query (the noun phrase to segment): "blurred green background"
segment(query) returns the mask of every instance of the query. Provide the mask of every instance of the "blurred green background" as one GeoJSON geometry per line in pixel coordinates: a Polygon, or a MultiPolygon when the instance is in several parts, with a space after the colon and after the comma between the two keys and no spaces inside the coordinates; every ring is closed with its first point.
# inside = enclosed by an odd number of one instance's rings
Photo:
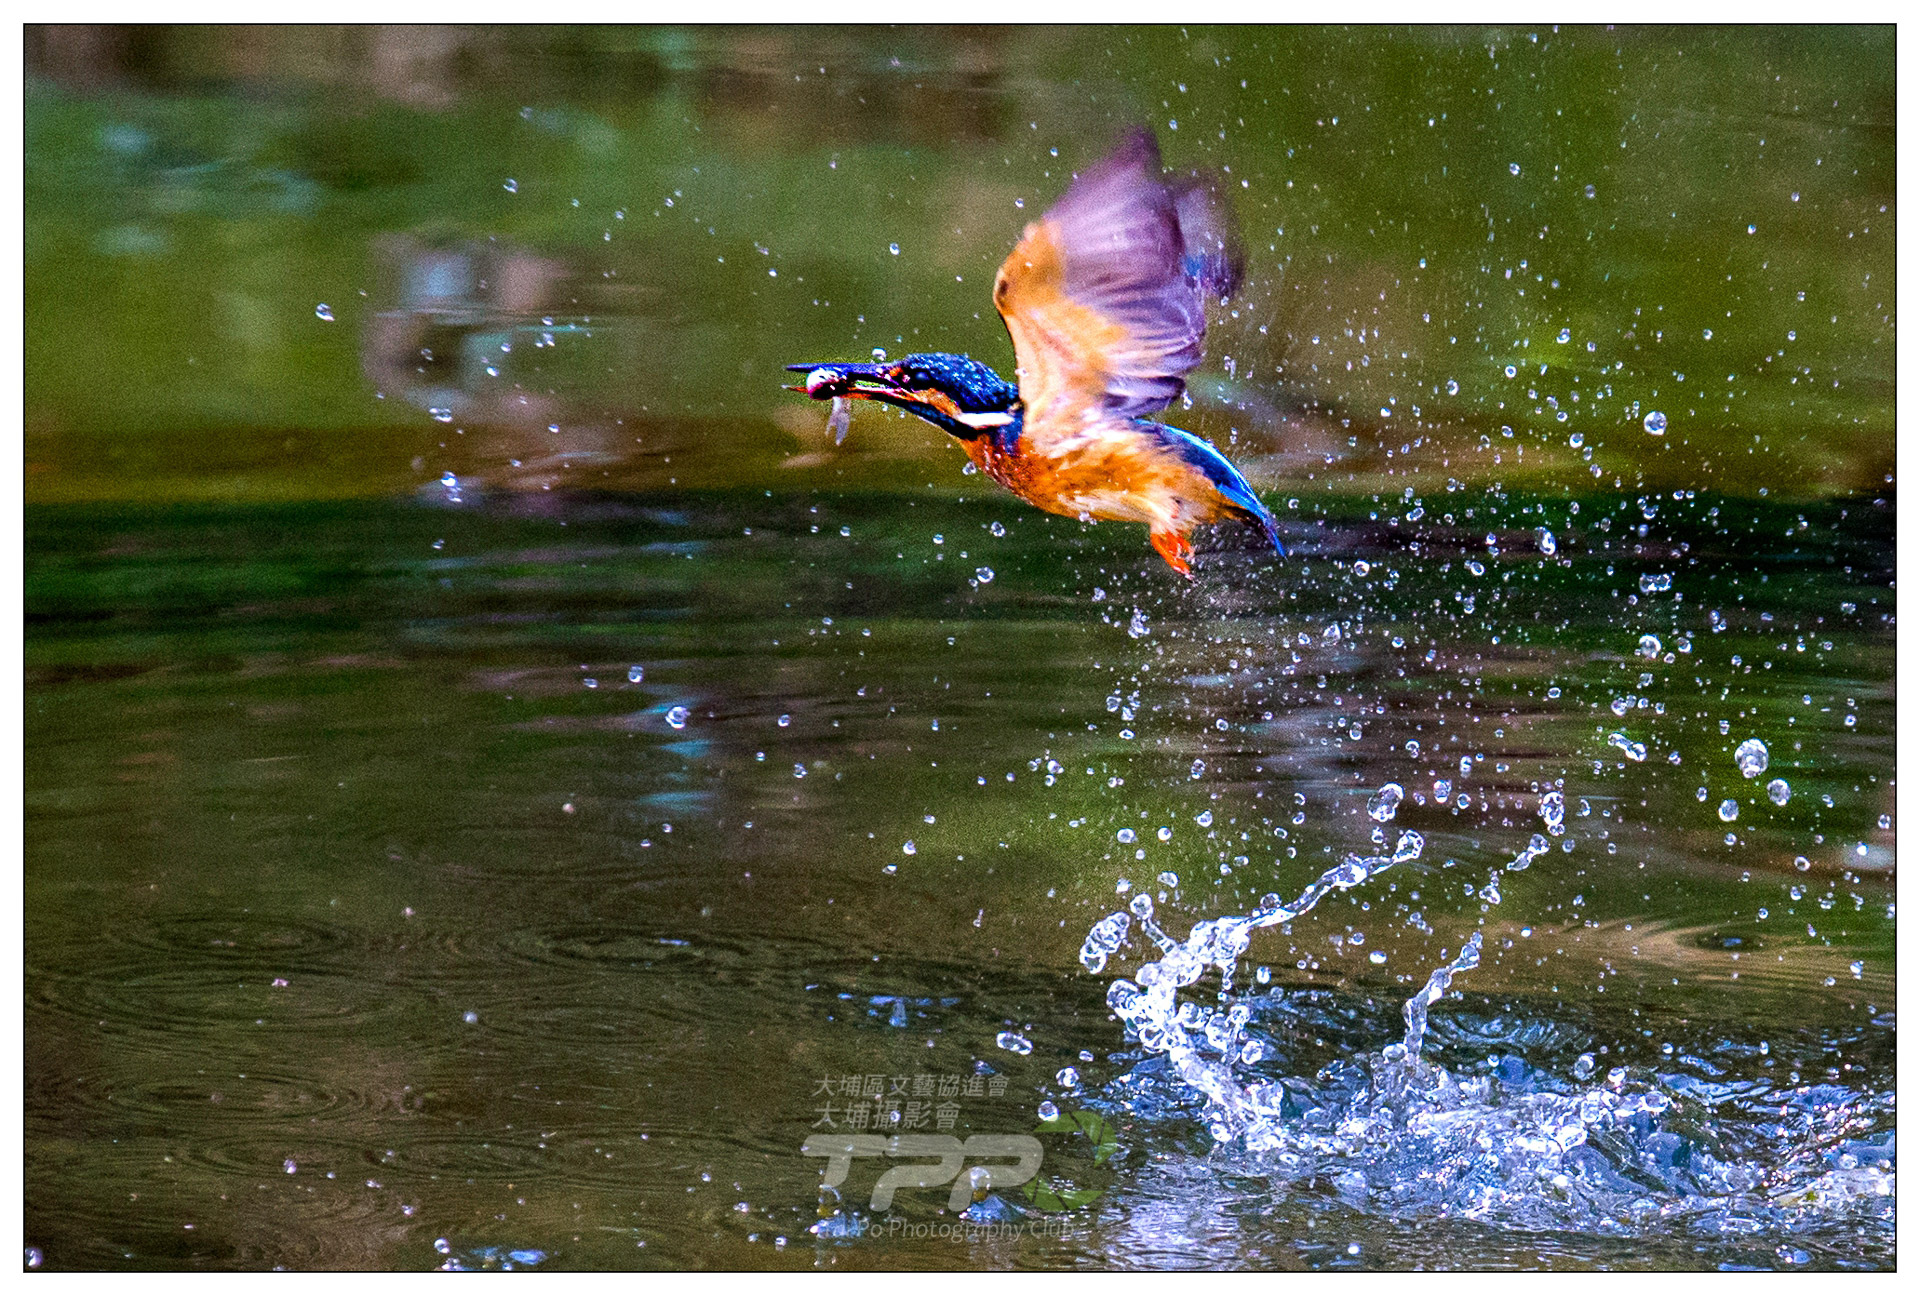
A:
{"type": "Polygon", "coordinates": [[[845,450],[832,454],[820,410],[779,391],[782,363],[912,349],[965,349],[1010,369],[1010,351],[987,299],[993,271],[1021,229],[1132,121],[1155,128],[1169,165],[1214,167],[1229,176],[1250,258],[1247,289],[1213,329],[1186,425],[1234,446],[1261,487],[1377,489],[1388,475],[1552,486],[1677,485],[1822,494],[1882,485],[1894,455],[1895,66],[1892,28],[950,29],[820,28],[36,28],[28,30],[25,133],[27,499],[286,499],[394,494],[452,470],[519,487],[786,483],[825,472],[843,486],[959,484],[938,433],[865,409],[845,450]]]}

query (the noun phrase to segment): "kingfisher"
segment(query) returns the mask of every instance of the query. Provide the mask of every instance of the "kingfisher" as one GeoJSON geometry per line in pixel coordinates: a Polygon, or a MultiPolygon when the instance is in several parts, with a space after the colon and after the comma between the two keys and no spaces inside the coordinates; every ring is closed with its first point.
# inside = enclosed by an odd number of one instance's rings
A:
{"type": "Polygon", "coordinates": [[[974,465],[1019,497],[1046,511],[1081,519],[1146,523],[1151,545],[1175,571],[1192,580],[1190,534],[1195,525],[1232,520],[1256,526],[1278,554],[1285,553],[1272,516],[1239,471],[1205,439],[1146,416],[1164,409],[1185,390],[1183,375],[1201,360],[1207,298],[1227,299],[1239,285],[1243,263],[1224,208],[1203,177],[1166,179],[1153,134],[1136,127],[1112,154],[1077,177],[1051,209],[1026,229],[996,275],[992,298],[1013,343],[1017,386],[966,354],[922,353],[871,363],[793,364],[807,378],[789,389],[836,403],[834,420],[842,430],[848,399],[877,400],[908,411],[956,438],[974,465]]]}

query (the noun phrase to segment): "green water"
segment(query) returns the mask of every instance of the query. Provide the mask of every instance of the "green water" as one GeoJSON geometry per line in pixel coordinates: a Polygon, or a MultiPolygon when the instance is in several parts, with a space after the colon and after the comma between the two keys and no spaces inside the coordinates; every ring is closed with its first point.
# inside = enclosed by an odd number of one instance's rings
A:
{"type": "Polygon", "coordinates": [[[25,1233],[30,1263],[54,1268],[1891,1267],[1895,1072],[1892,35],[1883,29],[1764,31],[227,31],[150,29],[98,38],[29,31],[26,115],[25,1233]],[[1252,268],[1177,419],[1229,449],[1275,508],[1292,555],[1279,562],[1217,536],[1187,587],[1127,528],[1044,517],[986,484],[929,428],[864,409],[836,449],[819,406],[779,392],[780,364],[916,347],[967,349],[1011,369],[985,289],[1021,226],[1129,120],[1154,124],[1169,160],[1234,176],[1252,268]],[[1482,1209],[1353,1186],[1348,1164],[1304,1172],[1214,1141],[1196,1106],[1122,1030],[1077,954],[1093,922],[1147,892],[1169,930],[1252,907],[1409,828],[1425,855],[1254,941],[1271,1068],[1323,1104],[1400,1030],[1399,1005],[1476,930],[1488,953],[1435,1009],[1431,1058],[1523,1092],[1579,1092],[1585,1053],[1676,1103],[1653,1132],[1595,1133],[1587,1172],[1643,1182],[1649,1212],[1591,1212],[1551,1180],[1482,1209]],[[911,1236],[901,1225],[952,1225],[941,1188],[871,1209],[872,1161],[823,1204],[820,1160],[801,1153],[853,1076],[949,1107],[947,1133],[1025,1133],[1048,1101],[1111,1121],[1114,1156],[1047,1134],[1046,1181],[1095,1198],[1053,1215],[998,1193],[971,1217],[1052,1221],[1021,1236],[911,1236]],[[1549,789],[1565,794],[1565,833],[1491,902],[1478,888],[1537,831],[1549,789]],[[1389,825],[1366,808],[1390,780],[1407,794],[1389,825]],[[1763,740],[1768,770],[1743,778],[1734,750],[1763,740]]]}

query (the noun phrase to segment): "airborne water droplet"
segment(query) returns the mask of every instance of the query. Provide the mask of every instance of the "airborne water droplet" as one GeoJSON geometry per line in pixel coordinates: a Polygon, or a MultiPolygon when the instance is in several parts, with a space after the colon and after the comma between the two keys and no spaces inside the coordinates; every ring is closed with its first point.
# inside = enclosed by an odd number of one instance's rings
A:
{"type": "Polygon", "coordinates": [[[322,321],[331,322],[335,319],[331,307],[325,302],[317,304],[315,311],[315,316],[322,321]]]}
{"type": "Polygon", "coordinates": [[[1766,771],[1769,764],[1769,753],[1765,743],[1756,738],[1749,738],[1741,743],[1736,749],[1734,756],[1735,763],[1744,777],[1751,779],[1766,771]]]}
{"type": "Polygon", "coordinates": [[[1667,416],[1661,411],[1656,410],[1647,414],[1642,423],[1646,431],[1653,435],[1663,435],[1668,425],[1667,416]]]}
{"type": "Polygon", "coordinates": [[[1368,801],[1367,810],[1370,817],[1377,822],[1386,823],[1394,819],[1404,795],[1402,787],[1396,782],[1389,782],[1380,788],[1368,801]]]}

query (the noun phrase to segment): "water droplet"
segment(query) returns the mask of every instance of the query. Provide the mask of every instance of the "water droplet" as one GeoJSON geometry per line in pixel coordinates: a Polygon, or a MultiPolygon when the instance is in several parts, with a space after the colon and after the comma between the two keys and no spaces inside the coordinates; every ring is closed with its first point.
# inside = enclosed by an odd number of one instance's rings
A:
{"type": "Polygon", "coordinates": [[[990,523],[989,528],[990,533],[996,537],[1003,537],[1006,533],[1006,529],[1001,522],[996,520],[990,523]]]}
{"type": "Polygon", "coordinates": [[[1375,822],[1385,823],[1394,819],[1404,796],[1403,788],[1396,782],[1388,782],[1377,791],[1367,802],[1367,813],[1375,822]]]}
{"type": "Polygon", "coordinates": [[[1537,531],[1536,540],[1540,552],[1549,557],[1555,556],[1557,552],[1557,541],[1553,532],[1546,528],[1541,528],[1537,531]]]}
{"type": "Polygon", "coordinates": [[[638,664],[629,666],[627,673],[627,680],[631,683],[640,683],[644,677],[644,667],[638,664]]]}
{"type": "Polygon", "coordinates": [[[1368,957],[1371,964],[1378,965],[1383,965],[1387,962],[1388,956],[1384,951],[1376,950],[1371,952],[1368,957]]]}
{"type": "Polygon", "coordinates": [[[975,578],[980,584],[991,583],[995,577],[995,572],[989,567],[983,566],[976,569],[975,578]]]}
{"type": "Polygon", "coordinates": [[[1061,1085],[1071,1087],[1077,1085],[1079,1081],[1079,1074],[1075,1068],[1069,1065],[1061,1069],[1056,1075],[1056,1081],[1061,1085]]]}
{"type": "Polygon", "coordinates": [[[685,727],[690,717],[690,710],[684,706],[674,706],[665,713],[665,721],[672,728],[677,730],[685,727]]]}
{"type": "Polygon", "coordinates": [[[1058,1106],[1050,1101],[1043,1101],[1038,1105],[1037,1114],[1042,1121],[1052,1121],[1060,1115],[1058,1106]]]}
{"type": "Polygon", "coordinates": [[[1566,328],[1562,328],[1556,337],[1556,342],[1563,344],[1569,343],[1571,339],[1570,334],[1570,329],[1566,328]]]}
{"type": "Polygon", "coordinates": [[[1638,642],[1636,651],[1640,657],[1648,659],[1658,658],[1662,650],[1662,644],[1658,637],[1651,634],[1641,636],[1638,642]]]}
{"type": "Polygon", "coordinates": [[[1521,172],[1520,164],[1516,163],[1509,163],[1509,170],[1511,175],[1518,176],[1521,172]]]}
{"type": "Polygon", "coordinates": [[[1554,835],[1561,835],[1564,831],[1565,800],[1563,793],[1557,790],[1552,790],[1543,794],[1540,801],[1539,812],[1550,833],[1554,835]]]}
{"type": "Polygon", "coordinates": [[[996,1036],[995,1042],[1000,1048],[1021,1055],[1031,1054],[1033,1046],[1029,1040],[1015,1032],[1009,1031],[1003,1031],[996,1036]]]}
{"type": "Polygon", "coordinates": [[[509,178],[504,181],[503,188],[506,192],[513,193],[517,193],[518,189],[517,180],[509,178]]]}
{"type": "Polygon", "coordinates": [[[331,308],[328,304],[323,302],[318,304],[315,309],[315,314],[318,319],[328,322],[332,322],[335,318],[331,308]]]}
{"type": "Polygon", "coordinates": [[[1668,425],[1668,418],[1663,412],[1656,410],[1648,413],[1643,420],[1643,426],[1648,433],[1654,435],[1663,435],[1668,425]]]}
{"type": "Polygon", "coordinates": [[[902,850],[905,855],[911,856],[917,854],[917,847],[915,842],[911,838],[903,843],[902,850]]]}
{"type": "MultiPolygon", "coordinates": [[[[1199,759],[1195,759],[1190,766],[1190,778],[1196,780],[1200,778],[1204,775],[1206,768],[1204,760],[1199,759]]],[[[1210,812],[1207,819],[1210,823],[1210,812]]]]}
{"type": "Polygon", "coordinates": [[[429,407],[428,413],[436,422],[447,423],[452,421],[453,414],[450,408],[442,407],[429,407]]]}
{"type": "Polygon", "coordinates": [[[1791,794],[1790,785],[1783,779],[1775,778],[1766,785],[1766,792],[1770,801],[1777,806],[1784,806],[1789,801],[1791,794]]]}
{"type": "Polygon", "coordinates": [[[1122,844],[1132,844],[1136,839],[1136,833],[1130,828],[1122,828],[1116,834],[1116,840],[1122,844]]]}
{"type": "Polygon", "coordinates": [[[587,677],[583,679],[583,686],[589,689],[597,689],[598,685],[597,678],[591,677],[587,677]]]}
{"type": "Polygon", "coordinates": [[[283,1161],[283,1169],[286,1174],[291,1175],[297,1173],[298,1167],[296,1162],[293,1158],[288,1158],[283,1161]]]}
{"type": "Polygon", "coordinates": [[[1718,816],[1722,822],[1732,822],[1738,818],[1739,808],[1737,801],[1731,798],[1722,801],[1718,808],[1718,816]]]}
{"type": "Polygon", "coordinates": [[[1156,836],[1159,841],[1163,843],[1170,842],[1172,835],[1172,829],[1168,826],[1162,826],[1156,830],[1156,836]]]}
{"type": "Polygon", "coordinates": [[[1641,762],[1646,759],[1646,749],[1644,745],[1634,741],[1621,732],[1616,731],[1608,735],[1609,744],[1619,749],[1630,761],[1641,762]]]}
{"type": "Polygon", "coordinates": [[[1748,738],[1735,749],[1734,760],[1744,778],[1754,778],[1765,771],[1769,764],[1769,753],[1765,743],[1756,738],[1748,738]]]}
{"type": "Polygon", "coordinates": [[[1457,380],[1449,379],[1446,384],[1446,390],[1448,395],[1457,395],[1459,391],[1459,385],[1457,380]]]}
{"type": "Polygon", "coordinates": [[[895,242],[889,244],[889,251],[891,255],[897,256],[901,253],[899,243],[895,242]]]}

